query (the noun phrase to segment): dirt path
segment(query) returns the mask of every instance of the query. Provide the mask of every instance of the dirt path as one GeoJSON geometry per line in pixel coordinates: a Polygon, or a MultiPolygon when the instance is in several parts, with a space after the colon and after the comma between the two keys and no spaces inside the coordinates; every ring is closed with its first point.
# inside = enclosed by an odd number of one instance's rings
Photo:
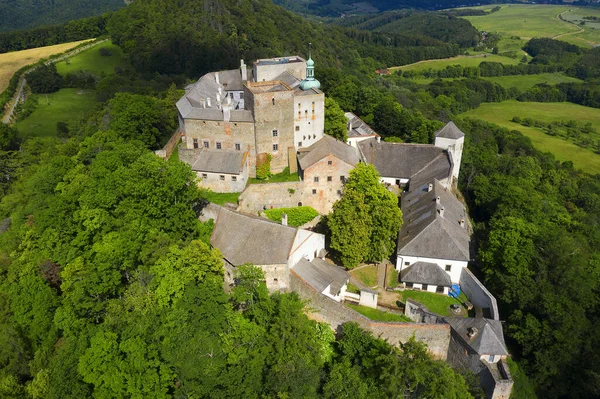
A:
{"type": "MultiPolygon", "coordinates": [[[[560,13],[556,15],[556,18],[565,23],[570,24],[574,26],[580,30],[573,32],[569,32],[565,33],[552,37],[552,39],[557,39],[565,36],[577,34],[585,32],[585,29],[578,25],[569,21],[567,21],[561,18],[561,15],[568,12],[571,12],[572,10],[568,10],[560,13]]],[[[574,8],[576,9],[572,9],[575,10],[578,8],[574,8]]]]}

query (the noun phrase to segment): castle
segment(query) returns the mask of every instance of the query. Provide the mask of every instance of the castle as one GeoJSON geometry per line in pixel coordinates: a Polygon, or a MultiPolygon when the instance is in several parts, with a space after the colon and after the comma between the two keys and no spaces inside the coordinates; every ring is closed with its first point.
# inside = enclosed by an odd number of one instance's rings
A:
{"type": "Polygon", "coordinates": [[[187,87],[185,95],[177,102],[180,132],[185,143],[181,157],[191,165],[203,180],[203,184],[218,191],[237,191],[245,186],[245,179],[256,176],[256,167],[268,162],[273,173],[279,173],[287,167],[294,171],[297,163],[296,152],[299,148],[311,146],[322,138],[324,129],[324,95],[314,74],[314,62],[309,55],[308,60],[295,56],[282,57],[256,60],[250,69],[241,61],[239,69],[207,73],[194,84],[187,87]]]}

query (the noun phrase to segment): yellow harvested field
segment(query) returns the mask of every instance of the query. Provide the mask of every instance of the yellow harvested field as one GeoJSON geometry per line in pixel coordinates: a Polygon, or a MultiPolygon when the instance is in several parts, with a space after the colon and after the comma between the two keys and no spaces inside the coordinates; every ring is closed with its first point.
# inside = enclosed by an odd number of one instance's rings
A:
{"type": "Polygon", "coordinates": [[[88,40],[83,40],[81,41],[73,42],[19,51],[0,54],[0,92],[4,91],[7,87],[14,73],[26,65],[32,64],[42,59],[53,55],[62,53],[75,47],[84,42],[90,41],[88,40]]]}

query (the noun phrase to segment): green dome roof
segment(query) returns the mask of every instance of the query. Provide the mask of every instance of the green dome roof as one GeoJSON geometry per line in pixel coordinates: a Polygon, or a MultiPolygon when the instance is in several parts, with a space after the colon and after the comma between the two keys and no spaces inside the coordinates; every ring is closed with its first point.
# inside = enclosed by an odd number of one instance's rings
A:
{"type": "Polygon", "coordinates": [[[314,60],[313,62],[312,58],[309,57],[309,58],[306,63],[307,66],[314,66],[314,60]]]}
{"type": "Polygon", "coordinates": [[[317,80],[313,78],[314,79],[306,79],[302,81],[301,82],[299,86],[301,90],[319,89],[320,87],[320,82],[317,80]]]}

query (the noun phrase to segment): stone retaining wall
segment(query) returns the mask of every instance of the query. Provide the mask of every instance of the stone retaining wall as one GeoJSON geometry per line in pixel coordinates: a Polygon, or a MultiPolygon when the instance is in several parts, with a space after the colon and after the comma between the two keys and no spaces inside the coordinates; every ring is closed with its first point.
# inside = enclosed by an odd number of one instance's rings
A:
{"type": "Polygon", "coordinates": [[[495,320],[499,320],[499,313],[496,299],[474,275],[473,273],[466,268],[463,268],[461,274],[459,282],[461,289],[465,294],[471,303],[476,307],[485,309],[486,308],[490,309],[491,318],[495,320]]]}
{"type": "Polygon", "coordinates": [[[155,151],[155,154],[165,159],[169,159],[172,153],[181,140],[181,133],[178,127],[169,140],[162,149],[155,151]]]}

